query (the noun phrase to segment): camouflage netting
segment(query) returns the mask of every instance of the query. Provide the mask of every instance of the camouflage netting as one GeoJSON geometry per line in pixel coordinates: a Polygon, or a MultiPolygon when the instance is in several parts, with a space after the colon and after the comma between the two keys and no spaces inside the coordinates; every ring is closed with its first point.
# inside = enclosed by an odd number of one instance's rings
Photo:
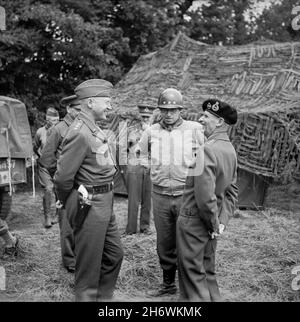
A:
{"type": "Polygon", "coordinates": [[[271,43],[259,44],[255,43],[242,46],[233,46],[229,47],[213,46],[195,41],[180,33],[173,42],[156,52],[141,57],[124,78],[116,87],[116,95],[113,100],[117,112],[125,117],[135,114],[137,110],[137,103],[147,103],[155,105],[160,92],[167,87],[174,87],[180,90],[184,96],[184,104],[187,109],[184,117],[188,119],[196,119],[200,115],[202,102],[207,98],[216,97],[229,103],[236,107],[239,112],[239,120],[236,126],[230,130],[230,135],[238,154],[240,168],[269,177],[292,176],[300,178],[300,134],[300,43],[271,43]]]}

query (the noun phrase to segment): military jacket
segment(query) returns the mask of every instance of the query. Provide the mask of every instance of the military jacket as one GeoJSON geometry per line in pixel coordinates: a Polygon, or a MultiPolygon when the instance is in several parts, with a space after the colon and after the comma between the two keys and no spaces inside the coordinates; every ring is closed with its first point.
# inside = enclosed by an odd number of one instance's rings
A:
{"type": "Polygon", "coordinates": [[[151,178],[155,190],[157,186],[162,187],[165,194],[179,195],[183,193],[186,178],[188,174],[189,167],[195,162],[196,156],[200,148],[204,143],[204,137],[202,125],[199,122],[187,121],[181,119],[172,127],[168,128],[162,123],[157,123],[145,130],[138,145],[140,150],[141,158],[141,164],[147,166],[149,163],[148,156],[151,152],[151,158],[150,162],[151,170],[151,178]]]}
{"type": "MultiPolygon", "coordinates": [[[[183,216],[195,215],[199,216],[205,224],[209,232],[218,232],[219,223],[227,225],[229,218],[233,213],[238,196],[238,189],[236,184],[237,178],[237,158],[235,150],[230,141],[226,131],[214,132],[209,138],[204,145],[204,165],[202,171],[194,173],[194,169],[190,169],[186,182],[182,206],[180,212],[183,216]]],[[[203,161],[199,160],[197,155],[196,164],[203,161]]]]}
{"type": "Polygon", "coordinates": [[[49,130],[49,134],[45,146],[41,152],[42,156],[39,160],[39,164],[40,164],[50,172],[53,176],[56,170],[57,161],[61,152],[62,146],[61,148],[62,142],[68,130],[74,119],[70,114],[66,114],[63,120],[57,124],[49,130]]]}
{"type": "Polygon", "coordinates": [[[42,152],[41,152],[45,145],[51,129],[53,125],[49,124],[51,123],[46,123],[43,127],[39,128],[36,133],[33,142],[33,150],[36,154],[39,158],[40,157],[42,152]]]}
{"type": "Polygon", "coordinates": [[[112,182],[116,171],[116,164],[108,144],[108,141],[104,133],[89,116],[81,112],[71,125],[62,143],[62,150],[57,165],[57,169],[54,178],[56,192],[60,201],[64,204],[74,185],[95,186],[101,185],[112,182]]]}

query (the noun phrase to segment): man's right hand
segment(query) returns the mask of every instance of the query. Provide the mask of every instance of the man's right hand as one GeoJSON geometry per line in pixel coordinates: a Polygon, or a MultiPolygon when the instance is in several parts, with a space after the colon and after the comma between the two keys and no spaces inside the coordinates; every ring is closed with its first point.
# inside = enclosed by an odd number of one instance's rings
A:
{"type": "Polygon", "coordinates": [[[60,209],[64,206],[63,205],[60,200],[57,200],[55,206],[56,204],[56,208],[58,209],[60,209]]]}

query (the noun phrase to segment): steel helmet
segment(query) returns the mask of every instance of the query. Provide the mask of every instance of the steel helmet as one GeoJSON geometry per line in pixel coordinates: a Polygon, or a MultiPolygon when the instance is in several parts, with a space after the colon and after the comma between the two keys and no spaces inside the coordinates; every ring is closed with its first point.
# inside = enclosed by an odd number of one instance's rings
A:
{"type": "Polygon", "coordinates": [[[177,90],[173,88],[168,88],[161,92],[158,99],[158,108],[166,108],[168,109],[183,108],[183,101],[181,93],[177,90]]]}

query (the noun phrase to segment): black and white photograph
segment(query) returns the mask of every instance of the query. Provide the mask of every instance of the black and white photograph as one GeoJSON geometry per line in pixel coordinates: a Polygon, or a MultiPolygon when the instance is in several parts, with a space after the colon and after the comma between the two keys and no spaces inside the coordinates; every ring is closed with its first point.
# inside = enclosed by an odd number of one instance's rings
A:
{"type": "Polygon", "coordinates": [[[228,302],[300,302],[300,0],[0,0],[0,311],[5,302],[99,302],[97,317],[196,317],[206,316],[200,309],[203,302],[222,302],[222,308],[228,302]],[[143,305],[138,313],[131,304],[143,305]]]}

